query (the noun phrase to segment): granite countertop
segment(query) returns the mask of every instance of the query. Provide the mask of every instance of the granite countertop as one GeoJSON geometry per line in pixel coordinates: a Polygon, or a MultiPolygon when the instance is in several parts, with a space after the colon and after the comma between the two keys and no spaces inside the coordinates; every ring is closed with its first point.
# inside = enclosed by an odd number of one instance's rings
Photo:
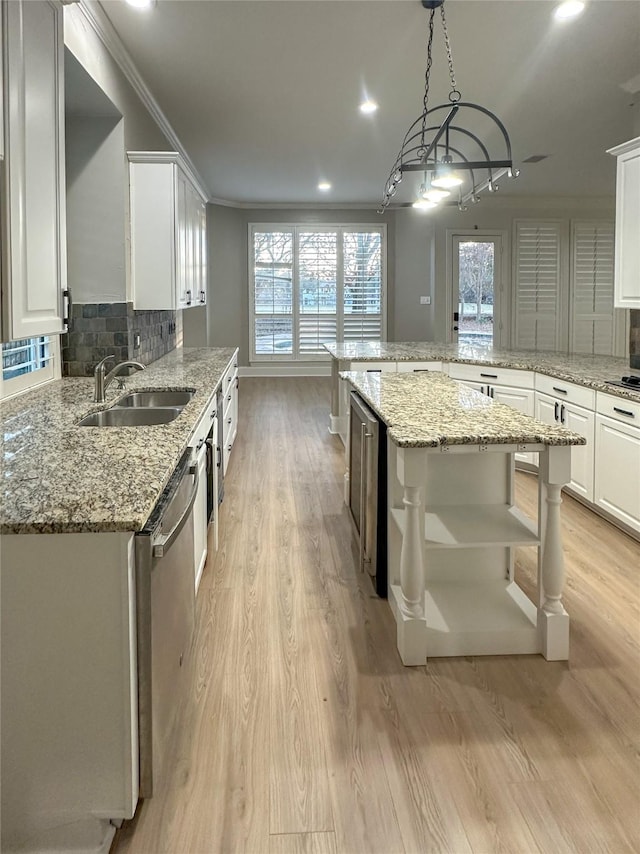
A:
{"type": "Polygon", "coordinates": [[[109,386],[104,405],[93,404],[93,378],[64,378],[0,404],[3,438],[2,463],[2,498],[0,508],[0,533],[43,533],[137,531],[142,529],[188,444],[190,436],[235,352],[234,348],[188,349],[179,348],[126,379],[126,390],[118,390],[115,382],[109,386]],[[79,427],[78,423],[86,414],[110,407],[117,399],[134,390],[148,390],[157,388],[194,389],[196,393],[175,421],[164,425],[128,427],[79,427]]]}
{"type": "Polygon", "coordinates": [[[339,375],[349,381],[387,426],[389,436],[398,447],[436,447],[447,445],[518,444],[583,445],[587,443],[583,437],[562,427],[549,426],[454,381],[440,371],[426,373],[385,373],[343,372],[339,375]]]}
{"type": "Polygon", "coordinates": [[[501,350],[479,344],[442,344],[419,342],[353,342],[349,343],[324,344],[325,348],[334,359],[349,361],[440,361],[452,363],[474,364],[533,371],[635,401],[640,402],[640,392],[607,384],[606,380],[618,380],[623,376],[632,373],[627,359],[615,357],[573,354],[556,352],[518,351],[501,350]]]}

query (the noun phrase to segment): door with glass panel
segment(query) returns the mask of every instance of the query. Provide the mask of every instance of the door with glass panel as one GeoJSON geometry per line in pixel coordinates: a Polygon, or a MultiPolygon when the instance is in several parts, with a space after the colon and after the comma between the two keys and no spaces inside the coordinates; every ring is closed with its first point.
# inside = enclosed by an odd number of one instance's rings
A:
{"type": "Polygon", "coordinates": [[[502,241],[501,236],[479,236],[455,235],[453,239],[452,280],[453,289],[450,340],[455,343],[494,346],[499,346],[500,303],[500,280],[502,241]]]}

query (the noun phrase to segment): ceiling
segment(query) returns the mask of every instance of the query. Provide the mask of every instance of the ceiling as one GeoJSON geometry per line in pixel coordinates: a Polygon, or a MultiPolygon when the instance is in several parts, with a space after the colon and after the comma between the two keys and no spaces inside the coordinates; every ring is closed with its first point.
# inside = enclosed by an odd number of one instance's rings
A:
{"type": "MultiPolygon", "coordinates": [[[[428,15],[418,0],[160,0],[149,12],[139,12],[120,0],[100,2],[139,72],[205,182],[211,199],[243,205],[286,204],[376,205],[406,130],[422,110],[428,15]],[[377,100],[380,109],[372,116],[362,116],[357,107],[365,94],[377,100]],[[332,182],[331,192],[322,194],[316,187],[321,178],[332,182]]],[[[580,18],[559,23],[552,15],[555,3],[536,0],[446,0],[446,12],[458,86],[465,100],[477,102],[499,115],[511,136],[514,161],[522,170],[518,181],[501,180],[501,194],[570,196],[614,194],[615,163],[605,150],[634,136],[634,115],[640,114],[633,78],[640,80],[640,0],[591,0],[580,18]],[[521,164],[532,155],[548,155],[538,164],[521,164]]],[[[430,106],[446,101],[449,83],[439,18],[435,34],[430,106]]]]}

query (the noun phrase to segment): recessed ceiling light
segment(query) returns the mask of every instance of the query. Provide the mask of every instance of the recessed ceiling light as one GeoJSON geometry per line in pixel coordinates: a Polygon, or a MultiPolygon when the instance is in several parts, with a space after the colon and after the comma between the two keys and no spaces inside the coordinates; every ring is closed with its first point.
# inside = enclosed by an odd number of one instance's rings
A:
{"type": "Polygon", "coordinates": [[[567,19],[572,18],[580,14],[584,9],[586,3],[581,0],[565,0],[565,2],[561,3],[555,10],[554,14],[557,19],[567,19]]]}
{"type": "Polygon", "coordinates": [[[359,106],[360,111],[364,114],[372,114],[376,112],[378,108],[378,104],[374,101],[370,99],[365,99],[359,106]]]}
{"type": "Polygon", "coordinates": [[[127,4],[135,8],[140,10],[144,10],[149,9],[155,5],[156,0],[126,0],[127,4]]]}
{"type": "Polygon", "coordinates": [[[325,181],[321,181],[318,185],[318,190],[325,192],[330,190],[332,186],[330,182],[325,181]]]}

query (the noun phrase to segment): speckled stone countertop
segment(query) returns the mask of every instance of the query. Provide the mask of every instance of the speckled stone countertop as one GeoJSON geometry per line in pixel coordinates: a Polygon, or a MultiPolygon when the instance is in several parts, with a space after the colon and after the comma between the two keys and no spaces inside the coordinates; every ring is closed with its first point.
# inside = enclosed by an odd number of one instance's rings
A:
{"type": "Polygon", "coordinates": [[[516,351],[500,350],[481,345],[459,344],[440,344],[420,342],[354,342],[323,345],[333,358],[346,361],[439,361],[457,363],[475,364],[534,371],[635,401],[640,401],[640,392],[607,384],[607,380],[619,380],[622,376],[637,372],[631,371],[628,359],[615,357],[569,354],[558,352],[516,351]]]}
{"type": "Polygon", "coordinates": [[[41,533],[135,531],[142,529],[188,444],[191,434],[235,353],[234,348],[190,349],[179,348],[126,379],[126,388],[121,392],[113,382],[107,390],[107,402],[101,406],[93,403],[93,378],[65,378],[5,402],[0,407],[3,436],[1,480],[0,533],[41,533]],[[79,427],[78,422],[87,414],[111,406],[117,399],[134,390],[158,389],[195,389],[195,394],[174,422],[164,425],[128,427],[79,427]]]}
{"type": "Polygon", "coordinates": [[[442,373],[414,374],[342,372],[341,376],[349,381],[388,427],[388,435],[398,447],[437,447],[443,445],[518,444],[583,445],[587,443],[583,437],[562,427],[549,426],[454,381],[442,373]]]}

